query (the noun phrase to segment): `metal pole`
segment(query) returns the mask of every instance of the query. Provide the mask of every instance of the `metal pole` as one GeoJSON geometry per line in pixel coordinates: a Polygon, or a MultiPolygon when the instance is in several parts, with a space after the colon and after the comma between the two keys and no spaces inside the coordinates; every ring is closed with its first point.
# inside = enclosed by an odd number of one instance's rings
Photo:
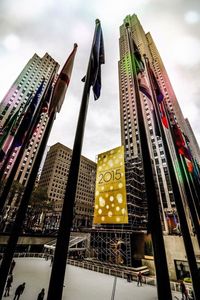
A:
{"type": "MultiPolygon", "coordinates": [[[[185,212],[183,204],[179,185],[177,179],[169,148],[167,142],[166,136],[159,116],[159,110],[157,101],[151,80],[151,76],[149,73],[149,69],[147,68],[154,97],[153,96],[154,101],[154,105],[156,112],[160,131],[167,161],[173,190],[174,198],[176,204],[177,212],[179,217],[180,225],[184,243],[186,253],[192,278],[192,282],[196,299],[196,300],[200,299],[200,290],[198,286],[199,277],[197,265],[194,251],[189,230],[188,226],[185,212]]],[[[174,145],[175,143],[174,137],[172,131],[168,114],[166,113],[167,119],[168,119],[169,129],[174,145]]],[[[176,152],[177,159],[181,160],[180,159],[176,147],[174,147],[176,152]]],[[[149,62],[147,57],[145,57],[145,61],[149,62]]],[[[164,106],[165,108],[165,104],[163,101],[164,106]]],[[[191,201],[190,198],[187,200],[191,201]]],[[[180,160],[179,163],[180,165],[180,160]]],[[[165,111],[166,112],[166,108],[165,111]]]]}
{"type": "Polygon", "coordinates": [[[115,298],[116,287],[117,281],[117,276],[114,277],[113,287],[112,291],[111,300],[114,300],[115,298]]]}
{"type": "MultiPolygon", "coordinates": [[[[82,99],[79,115],[72,155],[70,168],[69,169],[68,179],[66,188],[61,216],[56,245],[50,280],[48,293],[47,300],[61,300],[62,296],[65,273],[67,260],[68,246],[69,248],[70,233],[73,221],[73,216],[77,182],[78,182],[78,178],[82,147],[85,125],[89,101],[90,86],[91,58],[91,53],[90,57],[86,76],[82,99]]],[[[97,27],[95,27],[95,30],[94,39],[95,37],[97,27]]]]}
{"type": "Polygon", "coordinates": [[[156,272],[157,286],[158,300],[172,300],[172,297],[170,285],[166,256],[162,228],[160,218],[158,201],[157,196],[151,159],[146,133],[139,92],[137,77],[136,68],[134,60],[132,57],[134,54],[134,50],[133,42],[131,39],[131,34],[129,30],[129,24],[126,24],[126,29],[129,46],[131,54],[133,73],[133,77],[135,88],[135,97],[138,119],[138,125],[140,136],[140,141],[143,166],[147,199],[148,210],[149,226],[150,231],[152,239],[153,248],[154,254],[154,259],[156,272]]]}
{"type": "Polygon", "coordinates": [[[181,166],[181,172],[183,177],[184,185],[187,197],[187,202],[191,215],[194,227],[197,237],[197,239],[199,247],[200,249],[200,230],[199,221],[197,215],[197,211],[195,205],[195,204],[198,200],[196,196],[196,194],[193,188],[192,184],[190,184],[190,180],[188,175],[187,166],[184,158],[180,157],[179,160],[179,162],[181,166]]]}
{"type": "Polygon", "coordinates": [[[55,113],[52,113],[48,122],[46,130],[44,135],[37,155],[30,175],[23,195],[18,210],[14,224],[9,237],[5,253],[4,254],[0,269],[0,299],[2,298],[5,285],[9,270],[14,254],[18,239],[20,235],[22,227],[25,217],[27,210],[30,197],[32,192],[39,168],[46,146],[51,129],[53,124],[55,113]]]}
{"type": "MultiPolygon", "coordinates": [[[[16,158],[13,165],[10,173],[5,185],[2,193],[0,197],[0,215],[2,212],[9,192],[12,185],[18,168],[25,150],[31,138],[36,125],[38,122],[40,118],[40,111],[43,103],[42,99],[41,99],[35,114],[35,116],[31,125],[31,127],[27,133],[25,137],[24,141],[20,148],[16,158]]],[[[48,90],[54,79],[55,76],[56,66],[54,71],[50,80],[47,88],[46,89],[46,94],[45,94],[43,99],[45,100],[45,98],[47,95],[48,90]]],[[[9,162],[9,157],[7,157],[2,169],[0,173],[0,182],[1,180],[4,172],[7,165],[8,160],[9,162]]],[[[11,155],[12,151],[9,151],[9,156],[11,155]]]]}

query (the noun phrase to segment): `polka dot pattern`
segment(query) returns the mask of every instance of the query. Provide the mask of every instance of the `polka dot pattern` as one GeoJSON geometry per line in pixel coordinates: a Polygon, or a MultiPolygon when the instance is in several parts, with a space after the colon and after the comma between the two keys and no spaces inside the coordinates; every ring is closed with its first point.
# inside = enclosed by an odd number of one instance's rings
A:
{"type": "Polygon", "coordinates": [[[94,220],[94,224],[104,224],[108,223],[112,224],[117,223],[128,223],[128,219],[126,197],[126,192],[124,160],[124,147],[122,146],[103,153],[98,156],[97,175],[96,183],[95,202],[94,220]]]}

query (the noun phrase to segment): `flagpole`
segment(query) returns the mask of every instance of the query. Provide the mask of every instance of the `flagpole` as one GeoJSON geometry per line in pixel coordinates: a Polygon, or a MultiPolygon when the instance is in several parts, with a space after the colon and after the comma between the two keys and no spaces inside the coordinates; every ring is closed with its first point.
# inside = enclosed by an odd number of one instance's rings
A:
{"type": "Polygon", "coordinates": [[[152,168],[151,159],[146,133],[139,91],[137,77],[136,68],[134,60],[132,57],[134,54],[134,48],[130,33],[129,24],[126,24],[126,31],[129,44],[129,47],[131,54],[131,60],[133,71],[133,77],[135,88],[135,97],[138,119],[138,124],[140,136],[140,141],[145,181],[146,192],[147,196],[148,214],[149,224],[153,247],[154,255],[154,259],[156,272],[157,286],[157,292],[159,300],[172,300],[171,290],[170,285],[167,262],[162,229],[159,212],[159,207],[158,203],[153,171],[152,168]]]}
{"type": "MultiPolygon", "coordinates": [[[[54,257],[48,292],[47,300],[61,300],[62,298],[63,287],[65,274],[67,259],[68,250],[70,237],[70,233],[73,221],[73,213],[75,200],[76,190],[78,179],[79,170],[83,140],[86,119],[89,101],[90,87],[91,65],[92,49],[91,51],[84,87],[78,122],[75,137],[72,154],[68,177],[67,185],[66,187],[63,205],[60,222],[55,250],[54,257]]],[[[99,25],[100,21],[96,19],[96,24],[93,42],[93,46],[97,30],[97,25],[99,25]]]]}
{"type": "MultiPolygon", "coordinates": [[[[195,201],[195,205],[197,213],[198,218],[200,221],[200,183],[196,177],[195,173],[195,169],[196,167],[194,158],[192,156],[193,172],[191,173],[189,172],[187,168],[186,167],[188,179],[190,184],[191,184],[193,191],[197,199],[197,201],[195,201]]],[[[187,146],[189,149],[190,150],[188,143],[187,146]]]]}
{"type": "MultiPolygon", "coordinates": [[[[157,119],[159,126],[164,147],[169,171],[173,190],[174,198],[176,204],[177,212],[179,217],[180,225],[184,243],[186,253],[191,274],[194,291],[196,299],[200,299],[199,281],[199,277],[197,265],[194,251],[188,226],[186,217],[179,186],[177,180],[172,160],[168,146],[167,140],[165,134],[159,115],[159,109],[152,82],[151,77],[149,73],[149,68],[147,67],[147,71],[153,95],[154,105],[156,111],[157,119]]],[[[168,114],[166,114],[168,121],[170,134],[172,138],[174,145],[175,143],[171,128],[168,114]]],[[[176,156],[178,161],[178,164],[181,165],[179,156],[175,145],[176,156]]],[[[147,66],[146,61],[148,62],[148,59],[145,55],[145,65],[147,66]]],[[[165,111],[166,111],[165,107],[165,103],[163,101],[165,111]]]]}
{"type": "Polygon", "coordinates": [[[47,143],[51,130],[56,113],[54,111],[50,117],[41,143],[33,165],[31,173],[28,180],[18,209],[17,213],[7,244],[6,250],[3,257],[0,268],[0,300],[3,296],[3,293],[9,271],[10,265],[12,261],[17,243],[20,234],[27,210],[30,197],[33,190],[35,181],[38,173],[39,168],[47,143]]]}
{"type": "Polygon", "coordinates": [[[4,274],[0,281],[0,291],[2,295],[9,269],[9,268],[21,230],[27,209],[29,200],[31,195],[38,172],[39,167],[45,150],[48,139],[57,111],[58,111],[57,106],[59,106],[59,110],[63,102],[66,90],[68,86],[72,70],[75,55],[77,48],[77,44],[74,44],[74,48],[67,60],[64,67],[61,72],[56,82],[55,87],[57,88],[56,92],[52,89],[52,85],[56,70],[56,66],[54,72],[49,82],[48,88],[43,100],[37,111],[37,121],[33,125],[34,128],[40,118],[40,115],[43,110],[44,103],[49,103],[49,108],[48,110],[49,116],[43,136],[33,163],[31,173],[28,179],[26,187],[19,206],[15,220],[8,243],[3,259],[1,266],[0,273],[4,274]]]}
{"type": "MultiPolygon", "coordinates": [[[[35,118],[34,116],[33,122],[26,135],[22,145],[21,145],[18,153],[16,158],[14,162],[10,173],[6,182],[2,193],[0,197],[0,214],[2,214],[3,209],[7,199],[8,194],[12,185],[18,168],[25,150],[28,143],[32,135],[36,125],[38,123],[40,116],[40,110],[42,106],[42,98],[35,113],[35,118]]],[[[51,79],[50,79],[48,87],[46,89],[46,93],[51,84],[54,79],[56,70],[56,67],[55,70],[52,75],[51,79]]],[[[0,181],[2,179],[2,175],[5,170],[7,164],[4,164],[4,171],[3,170],[0,177],[0,181]]],[[[7,162],[9,161],[9,157],[6,161],[7,162]]],[[[11,154],[10,152],[9,155],[11,154]]]]}
{"type": "Polygon", "coordinates": [[[184,173],[184,180],[185,184],[184,185],[186,190],[187,196],[187,201],[190,211],[194,227],[197,237],[197,239],[199,247],[200,249],[200,229],[198,216],[197,209],[198,196],[197,196],[193,186],[188,175],[187,166],[184,158],[181,155],[180,159],[180,163],[182,164],[181,168],[183,173],[184,173]]]}
{"type": "MultiPolygon", "coordinates": [[[[183,183],[184,187],[187,197],[187,201],[193,221],[195,230],[197,235],[197,240],[200,247],[200,230],[198,218],[197,207],[198,196],[196,195],[195,190],[191,183],[190,182],[188,175],[186,163],[184,163],[184,159],[180,159],[180,156],[176,149],[176,145],[175,147],[176,155],[183,179],[183,183]]],[[[175,204],[177,199],[182,202],[182,199],[180,191],[177,184],[176,186],[177,181],[169,149],[164,131],[161,122],[159,115],[159,110],[158,105],[151,78],[151,74],[149,74],[149,66],[148,68],[146,62],[147,60],[149,65],[149,63],[148,58],[144,54],[145,60],[145,65],[147,70],[148,76],[152,91],[153,95],[154,106],[156,111],[157,120],[163,143],[167,159],[168,165],[170,164],[169,168],[169,171],[172,182],[173,191],[178,189],[179,195],[179,196],[174,197],[175,199],[175,204]],[[174,175],[171,175],[173,171],[174,175]]],[[[185,213],[181,218],[186,218],[186,217],[185,213]]],[[[175,144],[173,136],[172,136],[173,142],[175,146],[175,144]]],[[[179,210],[177,209],[178,214],[179,214],[179,210]]],[[[169,125],[170,123],[168,119],[169,125]]],[[[171,134],[172,135],[172,131],[171,134]]]]}
{"type": "MultiPolygon", "coordinates": [[[[181,212],[182,220],[182,227],[181,225],[181,221],[180,224],[183,238],[187,257],[191,276],[194,294],[196,300],[200,299],[200,290],[199,286],[200,276],[197,264],[193,246],[191,239],[191,235],[190,234],[186,217],[184,210],[184,207],[182,201],[178,201],[179,211],[179,215],[181,212]]],[[[181,170],[181,174],[184,175],[184,173],[178,152],[176,146],[174,147],[178,161],[178,164],[181,170]]],[[[172,131],[171,126],[169,126],[170,132],[174,144],[175,146],[175,138],[172,131]]],[[[190,197],[188,193],[187,195],[188,201],[187,201],[189,208],[191,204],[190,201],[190,197]]],[[[168,119],[169,125],[170,123],[168,113],[166,112],[166,114],[168,119]]],[[[165,106],[164,102],[164,106],[165,112],[166,110],[165,106]]],[[[186,192],[187,194],[187,190],[186,188],[186,192]]],[[[173,164],[172,167],[173,169],[173,164]]]]}
{"type": "Polygon", "coordinates": [[[199,198],[200,194],[200,183],[196,180],[195,175],[190,173],[189,175],[190,181],[191,182],[196,195],[198,199],[198,202],[194,203],[196,204],[197,214],[198,212],[198,217],[200,220],[200,196],[199,198]]]}

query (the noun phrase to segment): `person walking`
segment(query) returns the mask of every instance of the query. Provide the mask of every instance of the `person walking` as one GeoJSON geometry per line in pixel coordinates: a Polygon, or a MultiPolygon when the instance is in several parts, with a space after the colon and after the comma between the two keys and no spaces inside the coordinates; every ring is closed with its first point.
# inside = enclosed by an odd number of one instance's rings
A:
{"type": "Polygon", "coordinates": [[[15,296],[13,300],[18,300],[23,292],[24,292],[25,286],[25,281],[24,283],[18,286],[15,292],[15,296]]]}
{"type": "Polygon", "coordinates": [[[142,286],[142,274],[140,271],[137,276],[137,286],[140,286],[138,285],[142,286]]]}
{"type": "Polygon", "coordinates": [[[54,256],[52,254],[51,259],[50,267],[51,266],[53,265],[54,256]]]}
{"type": "Polygon", "coordinates": [[[16,264],[17,263],[13,260],[10,267],[9,274],[12,274],[13,272],[13,270],[16,264]]]}
{"type": "Polygon", "coordinates": [[[131,273],[127,273],[127,282],[131,282],[132,281],[132,277],[131,273]]]}
{"type": "Polygon", "coordinates": [[[43,300],[45,295],[45,290],[43,287],[41,291],[38,295],[37,300],[43,300]]]}
{"type": "Polygon", "coordinates": [[[5,291],[4,296],[5,297],[9,296],[10,289],[12,285],[13,279],[13,275],[11,274],[9,274],[7,280],[5,291]]]}
{"type": "Polygon", "coordinates": [[[183,299],[188,300],[189,300],[188,293],[188,292],[185,285],[183,281],[181,281],[180,284],[180,290],[182,294],[182,299],[185,300],[183,299]]]}

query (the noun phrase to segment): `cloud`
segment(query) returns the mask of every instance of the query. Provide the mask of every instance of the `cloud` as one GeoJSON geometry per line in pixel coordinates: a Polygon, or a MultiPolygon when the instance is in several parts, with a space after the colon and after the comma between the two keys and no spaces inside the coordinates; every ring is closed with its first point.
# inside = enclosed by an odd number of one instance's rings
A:
{"type": "Polygon", "coordinates": [[[19,37],[15,34],[10,33],[10,34],[5,37],[2,43],[6,49],[6,50],[11,51],[15,51],[19,48],[20,42],[20,41],[19,37]]]}
{"type": "Polygon", "coordinates": [[[127,14],[137,14],[145,30],[151,32],[167,70],[184,113],[189,119],[199,139],[200,131],[197,118],[199,110],[198,101],[200,94],[199,87],[200,69],[197,64],[200,60],[199,48],[200,38],[200,29],[198,17],[200,13],[200,6],[198,1],[179,0],[175,1],[153,0],[130,0],[123,1],[105,0],[100,1],[90,0],[58,0],[42,0],[38,1],[32,0],[5,0],[0,2],[1,13],[0,18],[0,68],[5,71],[0,73],[0,81],[1,85],[0,96],[2,98],[27,62],[35,52],[42,57],[46,51],[62,66],[66,60],[75,42],[79,45],[70,84],[63,107],[54,124],[49,143],[52,144],[59,141],[72,148],[83,88],[81,78],[85,75],[89,57],[94,30],[95,18],[101,18],[104,37],[106,64],[102,66],[102,90],[101,97],[97,102],[93,102],[93,95],[91,94],[85,132],[83,151],[85,155],[92,159],[100,152],[110,149],[120,144],[118,68],[119,52],[119,28],[127,14]]]}
{"type": "Polygon", "coordinates": [[[187,11],[185,15],[184,18],[185,16],[185,21],[190,24],[194,24],[199,22],[200,20],[200,14],[196,11],[188,11],[188,13],[187,11]]]}
{"type": "Polygon", "coordinates": [[[200,62],[200,50],[199,52],[200,46],[200,39],[199,39],[196,37],[189,36],[185,35],[186,36],[181,36],[176,38],[176,42],[178,46],[179,47],[173,47],[173,50],[171,51],[172,59],[174,62],[175,63],[182,65],[194,66],[200,62]]]}

